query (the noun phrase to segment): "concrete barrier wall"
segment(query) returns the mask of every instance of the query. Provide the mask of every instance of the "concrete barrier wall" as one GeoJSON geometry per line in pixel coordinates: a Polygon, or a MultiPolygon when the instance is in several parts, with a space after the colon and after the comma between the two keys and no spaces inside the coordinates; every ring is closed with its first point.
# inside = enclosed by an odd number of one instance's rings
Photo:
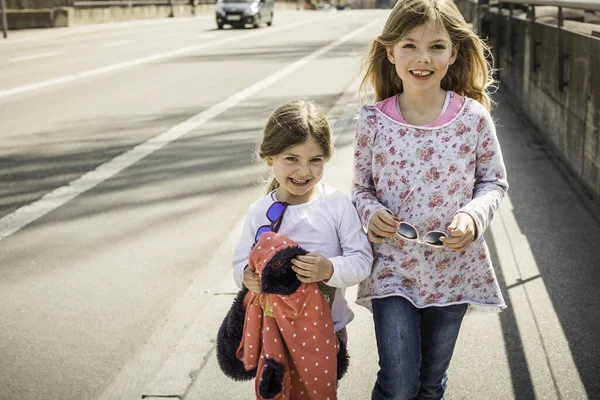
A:
{"type": "MultiPolygon", "coordinates": [[[[113,7],[75,8],[69,8],[69,23],[73,25],[81,25],[101,23],[160,18],[166,18],[170,16],[171,12],[170,6],[145,6],[123,7],[111,6],[113,7]]],[[[184,4],[180,4],[173,7],[173,11],[174,17],[187,17],[212,14],[215,12],[215,4],[199,4],[194,7],[184,4]]],[[[299,3],[293,2],[282,2],[276,1],[275,6],[275,10],[294,10],[299,9],[299,3]]]]}
{"type": "MultiPolygon", "coordinates": [[[[499,73],[502,87],[507,88],[524,112],[533,123],[556,155],[563,159],[571,172],[579,177],[591,196],[596,202],[600,202],[600,73],[600,39],[585,33],[592,33],[589,24],[567,22],[563,35],[564,47],[568,56],[564,66],[564,77],[567,82],[563,92],[559,89],[558,44],[558,33],[556,25],[537,21],[535,28],[536,41],[531,41],[533,24],[522,15],[509,20],[507,9],[500,16],[495,8],[486,16],[484,37],[488,37],[499,73]],[[538,66],[534,71],[532,46],[537,47],[536,60],[538,66]]],[[[468,0],[458,0],[456,5],[471,19],[476,13],[476,7],[468,0]]]]}

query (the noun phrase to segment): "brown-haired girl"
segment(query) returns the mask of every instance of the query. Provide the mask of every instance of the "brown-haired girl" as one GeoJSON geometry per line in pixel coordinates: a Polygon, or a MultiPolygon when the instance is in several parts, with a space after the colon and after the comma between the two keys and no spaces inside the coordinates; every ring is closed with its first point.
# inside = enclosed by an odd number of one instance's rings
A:
{"type": "MultiPolygon", "coordinates": [[[[260,277],[248,268],[248,260],[252,247],[263,233],[275,231],[286,235],[309,253],[303,256],[297,256],[292,262],[298,278],[303,283],[317,282],[330,305],[335,330],[340,340],[346,342],[345,326],[355,317],[344,297],[344,288],[357,284],[369,276],[373,260],[371,246],[364,232],[355,208],[347,196],[333,188],[321,182],[326,162],[331,158],[333,150],[329,125],[324,113],[315,103],[305,100],[297,100],[280,105],[270,116],[265,127],[257,155],[270,166],[274,177],[265,196],[259,199],[250,207],[243,228],[240,241],[234,252],[233,273],[236,283],[241,289],[244,285],[252,292],[260,293],[261,286],[260,277]]],[[[292,385],[303,385],[301,377],[292,385]]]]}
{"type": "Polygon", "coordinates": [[[493,121],[489,113],[491,101],[486,91],[491,84],[488,48],[469,28],[452,0],[399,0],[389,16],[381,35],[373,40],[366,62],[366,74],[361,88],[365,94],[369,87],[374,90],[376,104],[361,107],[355,138],[355,173],[352,196],[373,247],[375,261],[371,276],[360,284],[357,302],[372,310],[378,347],[380,368],[372,394],[372,399],[442,399],[446,387],[447,371],[465,312],[499,311],[506,307],[495,276],[483,235],[508,187],[505,168],[493,121]]]}

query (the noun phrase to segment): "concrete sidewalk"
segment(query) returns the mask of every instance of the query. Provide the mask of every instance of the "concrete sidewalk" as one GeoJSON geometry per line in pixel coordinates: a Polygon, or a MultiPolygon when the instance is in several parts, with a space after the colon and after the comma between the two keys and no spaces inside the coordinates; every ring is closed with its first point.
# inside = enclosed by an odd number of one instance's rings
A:
{"type": "MultiPolygon", "coordinates": [[[[509,308],[501,314],[466,317],[449,373],[448,399],[575,399],[600,398],[600,340],[597,334],[600,330],[600,296],[596,295],[600,282],[600,225],[597,209],[584,195],[573,179],[566,174],[520,113],[510,106],[516,103],[501,91],[494,97],[500,104],[494,112],[511,187],[486,235],[503,292],[509,308]]],[[[143,393],[148,398],[176,398],[188,400],[221,399],[254,399],[253,382],[235,382],[224,376],[219,369],[214,352],[216,332],[237,291],[229,272],[215,290],[210,302],[160,372],[143,393]]],[[[368,400],[377,372],[377,353],[371,316],[367,309],[351,304],[357,318],[348,326],[351,362],[349,372],[340,384],[339,398],[345,400],[368,400]]],[[[352,171],[353,118],[359,108],[355,95],[347,94],[340,99],[338,109],[342,111],[336,123],[336,153],[327,166],[324,181],[349,194],[352,171]]],[[[239,224],[213,258],[218,265],[226,270],[239,234],[239,224]]],[[[356,287],[347,290],[348,301],[353,302],[356,292],[356,287]]]]}

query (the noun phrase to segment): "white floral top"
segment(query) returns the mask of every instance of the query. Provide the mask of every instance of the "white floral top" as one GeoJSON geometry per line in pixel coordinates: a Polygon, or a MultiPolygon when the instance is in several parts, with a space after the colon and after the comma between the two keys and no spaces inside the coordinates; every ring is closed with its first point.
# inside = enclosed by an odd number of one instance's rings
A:
{"type": "Polygon", "coordinates": [[[371,309],[371,299],[397,295],[405,297],[418,308],[463,303],[469,303],[469,312],[498,311],[506,307],[491,263],[489,252],[483,235],[508,187],[505,168],[492,119],[487,110],[475,100],[467,99],[463,107],[453,119],[441,126],[429,127],[418,127],[395,121],[384,114],[374,106],[365,105],[361,109],[354,140],[354,176],[352,198],[365,228],[375,211],[386,209],[402,220],[410,223],[417,229],[421,238],[428,232],[435,230],[445,231],[457,211],[465,212],[472,216],[476,224],[477,231],[475,240],[463,252],[455,252],[445,248],[434,248],[422,243],[390,239],[378,244],[373,243],[374,263],[371,275],[359,284],[357,303],[371,309]]]}

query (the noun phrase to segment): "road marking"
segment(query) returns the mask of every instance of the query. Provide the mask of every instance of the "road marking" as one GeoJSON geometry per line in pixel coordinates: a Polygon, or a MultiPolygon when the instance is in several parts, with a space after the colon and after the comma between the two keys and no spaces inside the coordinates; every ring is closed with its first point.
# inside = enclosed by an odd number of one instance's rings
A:
{"type": "Polygon", "coordinates": [[[9,62],[19,62],[31,60],[35,59],[44,58],[55,56],[57,55],[64,54],[64,51],[57,51],[53,52],[41,53],[27,56],[17,57],[9,59],[9,62]]]}
{"type": "Polygon", "coordinates": [[[180,36],[184,33],[182,32],[169,32],[171,33],[166,33],[161,35],[162,38],[166,38],[180,36]]]}
{"type": "Polygon", "coordinates": [[[120,46],[134,42],[134,40],[122,40],[120,41],[107,43],[100,46],[104,48],[111,47],[115,47],[120,46]]]}
{"type": "Polygon", "coordinates": [[[540,277],[540,271],[526,236],[522,234],[514,214],[510,198],[508,194],[503,200],[496,216],[490,226],[503,275],[508,288],[507,292],[522,342],[522,345],[536,398],[575,398],[580,399],[587,398],[586,391],[580,376],[567,339],[544,282],[540,277]]]}
{"type": "Polygon", "coordinates": [[[22,207],[0,219],[0,241],[78,196],[112,177],[133,164],[202,125],[208,121],[278,81],[291,74],[322,55],[344,43],[379,22],[379,18],[360,28],[283,68],[271,75],[186,120],[179,124],[99,166],[95,170],[87,172],[79,178],[45,195],[41,199],[22,207]]]}
{"type": "Polygon", "coordinates": [[[252,38],[254,37],[291,29],[303,25],[316,22],[322,20],[322,18],[315,18],[310,20],[300,22],[286,26],[255,31],[247,34],[245,33],[229,38],[187,47],[137,59],[122,63],[110,65],[103,67],[74,74],[51,79],[0,91],[0,98],[8,97],[18,94],[66,83],[125,69],[140,65],[165,59],[177,56],[204,48],[252,38]]]}

